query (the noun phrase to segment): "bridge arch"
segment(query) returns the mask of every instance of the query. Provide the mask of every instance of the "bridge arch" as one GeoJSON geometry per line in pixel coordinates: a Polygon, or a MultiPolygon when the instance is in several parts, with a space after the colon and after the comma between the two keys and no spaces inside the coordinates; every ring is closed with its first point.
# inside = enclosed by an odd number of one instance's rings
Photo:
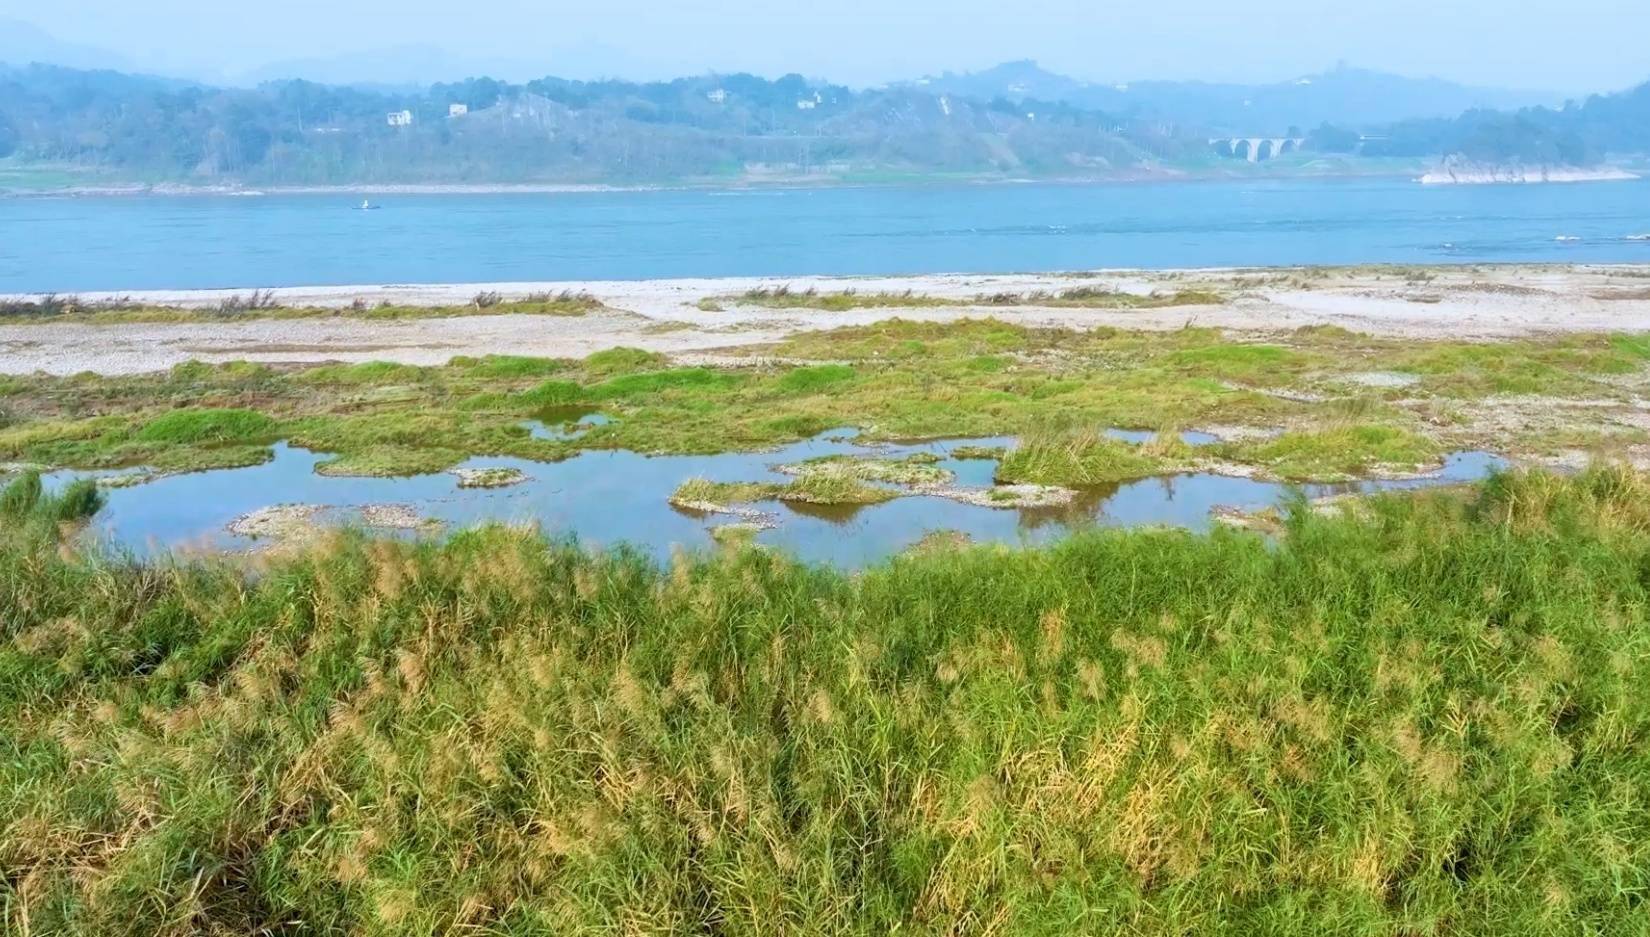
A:
{"type": "Polygon", "coordinates": [[[1254,163],[1277,158],[1291,152],[1299,152],[1306,142],[1304,137],[1230,137],[1226,138],[1211,138],[1208,142],[1214,151],[1221,155],[1254,163]]]}

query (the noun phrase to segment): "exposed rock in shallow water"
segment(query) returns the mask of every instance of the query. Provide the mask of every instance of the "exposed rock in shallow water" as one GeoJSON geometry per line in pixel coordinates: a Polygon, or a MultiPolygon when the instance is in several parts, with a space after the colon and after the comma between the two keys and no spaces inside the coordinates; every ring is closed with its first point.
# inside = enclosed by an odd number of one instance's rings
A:
{"type": "Polygon", "coordinates": [[[362,526],[381,529],[406,530],[417,530],[439,525],[439,522],[422,516],[413,506],[405,504],[375,504],[363,506],[359,510],[359,521],[362,526]]]}
{"type": "Polygon", "coordinates": [[[413,506],[405,504],[373,504],[354,509],[312,504],[283,504],[262,508],[242,515],[229,523],[226,528],[231,534],[252,539],[266,539],[293,541],[314,537],[329,527],[355,523],[363,527],[381,530],[428,530],[439,526],[439,522],[422,516],[413,506]]]}
{"type": "Polygon", "coordinates": [[[515,468],[503,467],[488,467],[486,468],[460,468],[452,470],[451,474],[459,477],[458,488],[501,488],[519,484],[527,480],[527,475],[515,468]]]}
{"type": "Polygon", "coordinates": [[[135,472],[97,477],[96,484],[103,489],[115,489],[128,488],[155,480],[158,476],[145,472],[135,472]]]}
{"type": "Polygon", "coordinates": [[[1001,460],[1008,451],[1006,446],[961,445],[953,448],[950,454],[952,458],[960,460],[1001,460]]]}
{"type": "Polygon", "coordinates": [[[964,548],[973,544],[973,539],[964,532],[946,529],[930,531],[907,549],[910,553],[927,553],[964,548]]]}
{"type": "Polygon", "coordinates": [[[1275,509],[1269,507],[1257,510],[1250,510],[1228,505],[1217,505],[1210,510],[1210,517],[1214,522],[1232,528],[1252,530],[1264,533],[1275,534],[1282,530],[1281,517],[1275,509]]]}
{"type": "Polygon", "coordinates": [[[1058,507],[1070,504],[1077,494],[1071,489],[1061,487],[1030,484],[1009,484],[984,488],[938,487],[920,489],[920,493],[941,497],[967,504],[984,507],[1010,509],[1058,507]]]}
{"type": "Polygon", "coordinates": [[[307,504],[287,504],[270,506],[247,513],[230,522],[226,529],[233,535],[255,539],[278,539],[285,540],[303,536],[312,536],[320,531],[315,519],[324,510],[323,506],[307,504]]]}
{"type": "MultiPolygon", "coordinates": [[[[776,515],[756,509],[706,500],[674,498],[668,499],[671,505],[683,510],[705,515],[722,515],[739,518],[741,523],[757,527],[764,530],[777,528],[778,524],[776,515]]],[[[736,526],[734,523],[721,526],[736,526]]]]}
{"type": "Polygon", "coordinates": [[[872,457],[835,455],[816,458],[799,463],[776,466],[775,470],[781,473],[801,477],[838,477],[861,481],[913,486],[937,485],[950,482],[954,477],[952,473],[935,465],[940,458],[931,453],[914,453],[901,459],[884,459],[872,457]]]}
{"type": "Polygon", "coordinates": [[[756,534],[766,530],[774,529],[779,525],[771,516],[753,520],[721,524],[710,527],[708,532],[713,541],[723,546],[742,545],[751,543],[756,534]]]}

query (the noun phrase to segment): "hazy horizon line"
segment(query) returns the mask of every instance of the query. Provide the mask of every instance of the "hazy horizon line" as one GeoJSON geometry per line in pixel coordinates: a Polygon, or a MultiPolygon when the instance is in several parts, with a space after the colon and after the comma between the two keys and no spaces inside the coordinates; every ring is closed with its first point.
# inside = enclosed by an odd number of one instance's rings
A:
{"type": "MultiPolygon", "coordinates": [[[[300,72],[274,73],[289,66],[312,64],[324,71],[328,58],[283,59],[233,71],[168,67],[164,63],[116,62],[95,65],[44,59],[17,59],[0,56],[0,65],[19,67],[35,65],[90,72],[103,71],[233,90],[249,90],[267,84],[291,81],[364,89],[420,89],[475,80],[491,80],[519,86],[538,80],[553,79],[591,83],[611,81],[642,85],[708,77],[746,75],[773,82],[796,74],[811,83],[840,86],[856,91],[874,91],[919,84],[925,80],[980,75],[1008,65],[1029,64],[1049,75],[1088,86],[1124,88],[1130,85],[1177,84],[1216,87],[1266,87],[1330,75],[1342,70],[1379,74],[1411,81],[1438,81],[1465,89],[1508,94],[1524,94],[1556,100],[1578,99],[1629,90],[1650,79],[1610,88],[1581,90],[1473,83],[1431,73],[1418,73],[1372,65],[1339,61],[1315,71],[1286,73],[1274,78],[1245,81],[1163,76],[1136,77],[1121,81],[1092,78],[1046,67],[1033,56],[1012,56],[982,67],[959,66],[898,79],[856,82],[799,70],[773,71],[751,68],[719,68],[714,66],[657,77],[640,77],[632,74],[554,71],[531,72],[509,69],[494,73],[458,69],[441,78],[334,78],[313,76],[300,72]]],[[[373,48],[372,54],[406,52],[447,51],[436,44],[414,43],[373,48]]]]}

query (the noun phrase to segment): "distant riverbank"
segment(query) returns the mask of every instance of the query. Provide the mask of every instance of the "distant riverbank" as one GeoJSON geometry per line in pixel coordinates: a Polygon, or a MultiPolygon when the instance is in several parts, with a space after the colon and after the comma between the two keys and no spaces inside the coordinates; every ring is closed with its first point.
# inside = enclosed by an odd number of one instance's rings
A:
{"type": "Polygon", "coordinates": [[[213,183],[124,181],[63,183],[51,185],[10,185],[0,176],[0,198],[245,197],[296,195],[384,196],[499,195],[830,188],[1059,185],[1070,186],[1178,182],[1319,181],[1345,179],[1414,179],[1420,165],[1414,160],[1342,160],[1326,157],[1302,161],[1284,160],[1256,165],[1237,162],[1194,167],[1164,165],[1076,175],[1034,175],[911,173],[843,176],[827,174],[755,174],[628,183],[572,182],[355,182],[316,184],[233,182],[213,183]]]}
{"type": "Polygon", "coordinates": [[[78,185],[55,188],[7,190],[0,195],[16,197],[116,198],[127,197],[254,197],[289,195],[491,195],[647,191],[669,186],[628,186],[597,184],[421,184],[417,183],[259,186],[236,184],[201,185],[177,183],[132,183],[101,185],[78,185]]]}
{"type": "Polygon", "coordinates": [[[1417,180],[1424,185],[1530,184],[1629,181],[1639,179],[1638,175],[1616,167],[1585,168],[1540,166],[1533,167],[1513,166],[1444,166],[1424,174],[1417,180]]]}

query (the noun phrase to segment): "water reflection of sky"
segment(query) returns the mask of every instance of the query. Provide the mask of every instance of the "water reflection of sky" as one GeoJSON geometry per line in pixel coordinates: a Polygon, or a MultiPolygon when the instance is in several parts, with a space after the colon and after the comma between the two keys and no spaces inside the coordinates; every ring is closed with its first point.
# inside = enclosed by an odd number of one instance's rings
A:
{"type": "MultiPolygon", "coordinates": [[[[528,477],[523,484],[497,489],[461,489],[451,473],[395,478],[333,477],[313,471],[328,456],[280,443],[264,465],[162,477],[136,486],[108,490],[108,505],[94,520],[94,535],[143,555],[176,548],[245,548],[250,542],[227,533],[227,524],[241,515],[277,504],[313,504],[331,508],[330,519],[348,522],[354,509],[373,504],[407,504],[451,530],[485,522],[534,522],[551,535],[572,535],[591,548],[630,543],[662,559],[677,545],[694,548],[710,545],[709,528],[738,518],[678,510],[667,499],[683,481],[697,476],[719,481],[784,481],[776,466],[813,457],[842,454],[897,458],[919,452],[934,453],[963,486],[991,485],[995,461],[952,456],[958,446],[1006,446],[1013,441],[1001,438],[950,440],[868,447],[837,431],[772,451],[688,456],[649,456],[627,451],[595,450],[553,463],[483,456],[463,462],[463,468],[513,467],[528,477]]],[[[931,496],[912,496],[867,506],[756,505],[772,514],[779,526],[759,533],[756,539],[809,561],[857,568],[901,551],[935,530],[959,531],[980,542],[1043,544],[1078,526],[1167,525],[1206,530],[1214,506],[1256,509],[1281,503],[1293,489],[1277,483],[1196,473],[1166,476],[1083,490],[1073,504],[1056,508],[1008,509],[982,507],[931,496]]],[[[1485,476],[1500,460],[1481,452],[1452,455],[1441,474],[1425,479],[1302,487],[1307,496],[1466,481],[1485,476]]],[[[47,478],[58,486],[78,473],[60,472],[47,478]]]]}

